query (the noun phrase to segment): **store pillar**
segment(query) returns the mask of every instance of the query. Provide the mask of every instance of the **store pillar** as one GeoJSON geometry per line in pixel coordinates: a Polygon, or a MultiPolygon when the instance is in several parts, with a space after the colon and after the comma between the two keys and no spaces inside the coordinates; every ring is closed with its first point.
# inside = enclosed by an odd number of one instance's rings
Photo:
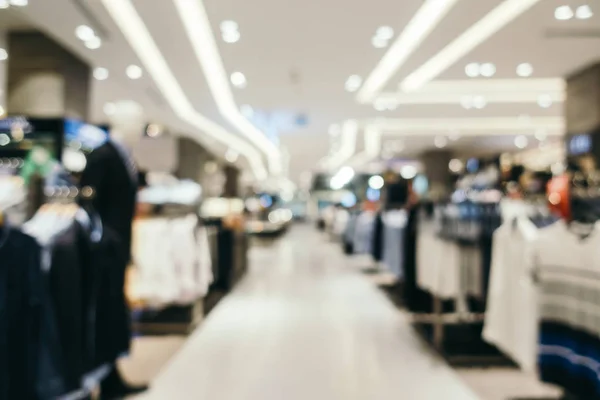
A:
{"type": "Polygon", "coordinates": [[[181,137],[178,144],[179,150],[179,162],[177,170],[177,177],[181,179],[189,179],[204,186],[203,184],[207,173],[204,167],[206,163],[213,160],[211,154],[195,141],[189,138],[181,137]]]}
{"type": "Polygon", "coordinates": [[[88,118],[91,70],[89,66],[51,39],[39,32],[10,32],[7,37],[7,49],[9,56],[7,61],[8,77],[6,108],[8,113],[12,115],[22,115],[40,118],[72,118],[86,121],[88,118]]]}
{"type": "Polygon", "coordinates": [[[424,172],[428,178],[431,191],[437,193],[446,193],[451,189],[452,181],[452,175],[449,169],[449,163],[453,157],[451,151],[441,150],[436,151],[427,151],[421,155],[420,160],[424,167],[424,172]]]}
{"type": "Polygon", "coordinates": [[[600,62],[583,69],[567,78],[567,93],[565,106],[566,132],[565,138],[569,161],[578,166],[586,175],[600,165],[600,62]]]}

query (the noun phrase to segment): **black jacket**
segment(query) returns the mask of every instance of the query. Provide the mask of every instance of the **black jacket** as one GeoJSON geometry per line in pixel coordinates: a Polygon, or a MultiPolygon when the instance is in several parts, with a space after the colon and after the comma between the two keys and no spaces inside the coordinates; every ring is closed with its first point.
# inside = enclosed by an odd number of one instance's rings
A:
{"type": "Polygon", "coordinates": [[[133,179],[126,165],[126,161],[112,142],[108,141],[90,153],[87,158],[87,164],[81,179],[81,186],[91,186],[96,192],[93,201],[93,208],[99,213],[104,226],[108,227],[120,236],[124,255],[129,262],[131,249],[132,222],[134,218],[137,188],[137,182],[133,179]]]}
{"type": "Polygon", "coordinates": [[[0,228],[0,400],[12,400],[53,399],[64,392],[61,365],[58,352],[58,346],[52,306],[48,291],[46,278],[43,274],[41,262],[41,250],[36,241],[18,230],[6,225],[0,228]]]}

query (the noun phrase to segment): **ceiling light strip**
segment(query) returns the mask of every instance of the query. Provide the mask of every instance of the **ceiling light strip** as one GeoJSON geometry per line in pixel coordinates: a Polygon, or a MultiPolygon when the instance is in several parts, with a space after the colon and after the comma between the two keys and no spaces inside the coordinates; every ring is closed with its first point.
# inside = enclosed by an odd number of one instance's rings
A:
{"type": "Polygon", "coordinates": [[[433,79],[434,79],[455,63],[493,35],[536,4],[542,0],[506,0],[476,23],[423,65],[406,78],[402,83],[401,87],[403,91],[413,91],[418,89],[433,79]]]}
{"type": "Polygon", "coordinates": [[[173,0],[193,47],[196,56],[202,68],[210,90],[221,114],[238,130],[249,140],[265,153],[269,161],[269,168],[272,174],[279,175],[282,171],[280,150],[268,137],[245,118],[240,112],[236,104],[216,41],[202,0],[173,0]]]}
{"type": "Polygon", "coordinates": [[[194,109],[157,46],[144,23],[132,4],[130,0],[102,0],[103,4],[147,70],[166,100],[178,117],[198,129],[197,137],[205,133],[217,141],[237,151],[247,159],[256,178],[260,180],[267,178],[267,173],[264,167],[260,153],[252,146],[234,134],[229,132],[219,125],[199,113],[194,109]]]}
{"type": "Polygon", "coordinates": [[[366,80],[359,92],[356,99],[361,103],[366,103],[370,102],[392,77],[396,72],[406,61],[409,57],[428,36],[459,0],[426,0],[425,2],[395,41],[366,80]]]}

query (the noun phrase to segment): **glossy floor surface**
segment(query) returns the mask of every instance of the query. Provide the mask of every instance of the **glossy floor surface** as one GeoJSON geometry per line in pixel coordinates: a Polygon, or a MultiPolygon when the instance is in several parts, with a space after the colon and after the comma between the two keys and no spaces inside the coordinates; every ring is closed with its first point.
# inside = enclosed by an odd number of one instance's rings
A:
{"type": "Polygon", "coordinates": [[[178,399],[259,400],[379,400],[396,399],[419,400],[473,400],[478,398],[448,366],[431,354],[415,335],[404,318],[366,277],[351,268],[339,248],[309,226],[299,226],[271,246],[252,248],[250,272],[232,294],[226,297],[152,382],[152,390],[141,399],[148,400],[178,399]]]}

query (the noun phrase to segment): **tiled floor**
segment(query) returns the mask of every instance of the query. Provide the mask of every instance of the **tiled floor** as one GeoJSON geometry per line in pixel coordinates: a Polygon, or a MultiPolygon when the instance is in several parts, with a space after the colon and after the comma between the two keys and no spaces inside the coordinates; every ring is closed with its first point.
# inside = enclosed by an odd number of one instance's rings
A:
{"type": "Polygon", "coordinates": [[[133,350],[133,357],[123,365],[129,378],[134,381],[152,380],[152,390],[140,398],[144,400],[178,399],[261,400],[385,400],[389,399],[434,400],[505,400],[508,374],[490,375],[490,371],[464,371],[458,374],[432,354],[415,335],[406,319],[369,280],[352,268],[336,246],[329,243],[310,227],[299,226],[270,248],[260,247],[253,249],[251,257],[251,270],[246,278],[209,316],[199,329],[184,344],[181,338],[144,338],[137,341],[133,350]]]}

